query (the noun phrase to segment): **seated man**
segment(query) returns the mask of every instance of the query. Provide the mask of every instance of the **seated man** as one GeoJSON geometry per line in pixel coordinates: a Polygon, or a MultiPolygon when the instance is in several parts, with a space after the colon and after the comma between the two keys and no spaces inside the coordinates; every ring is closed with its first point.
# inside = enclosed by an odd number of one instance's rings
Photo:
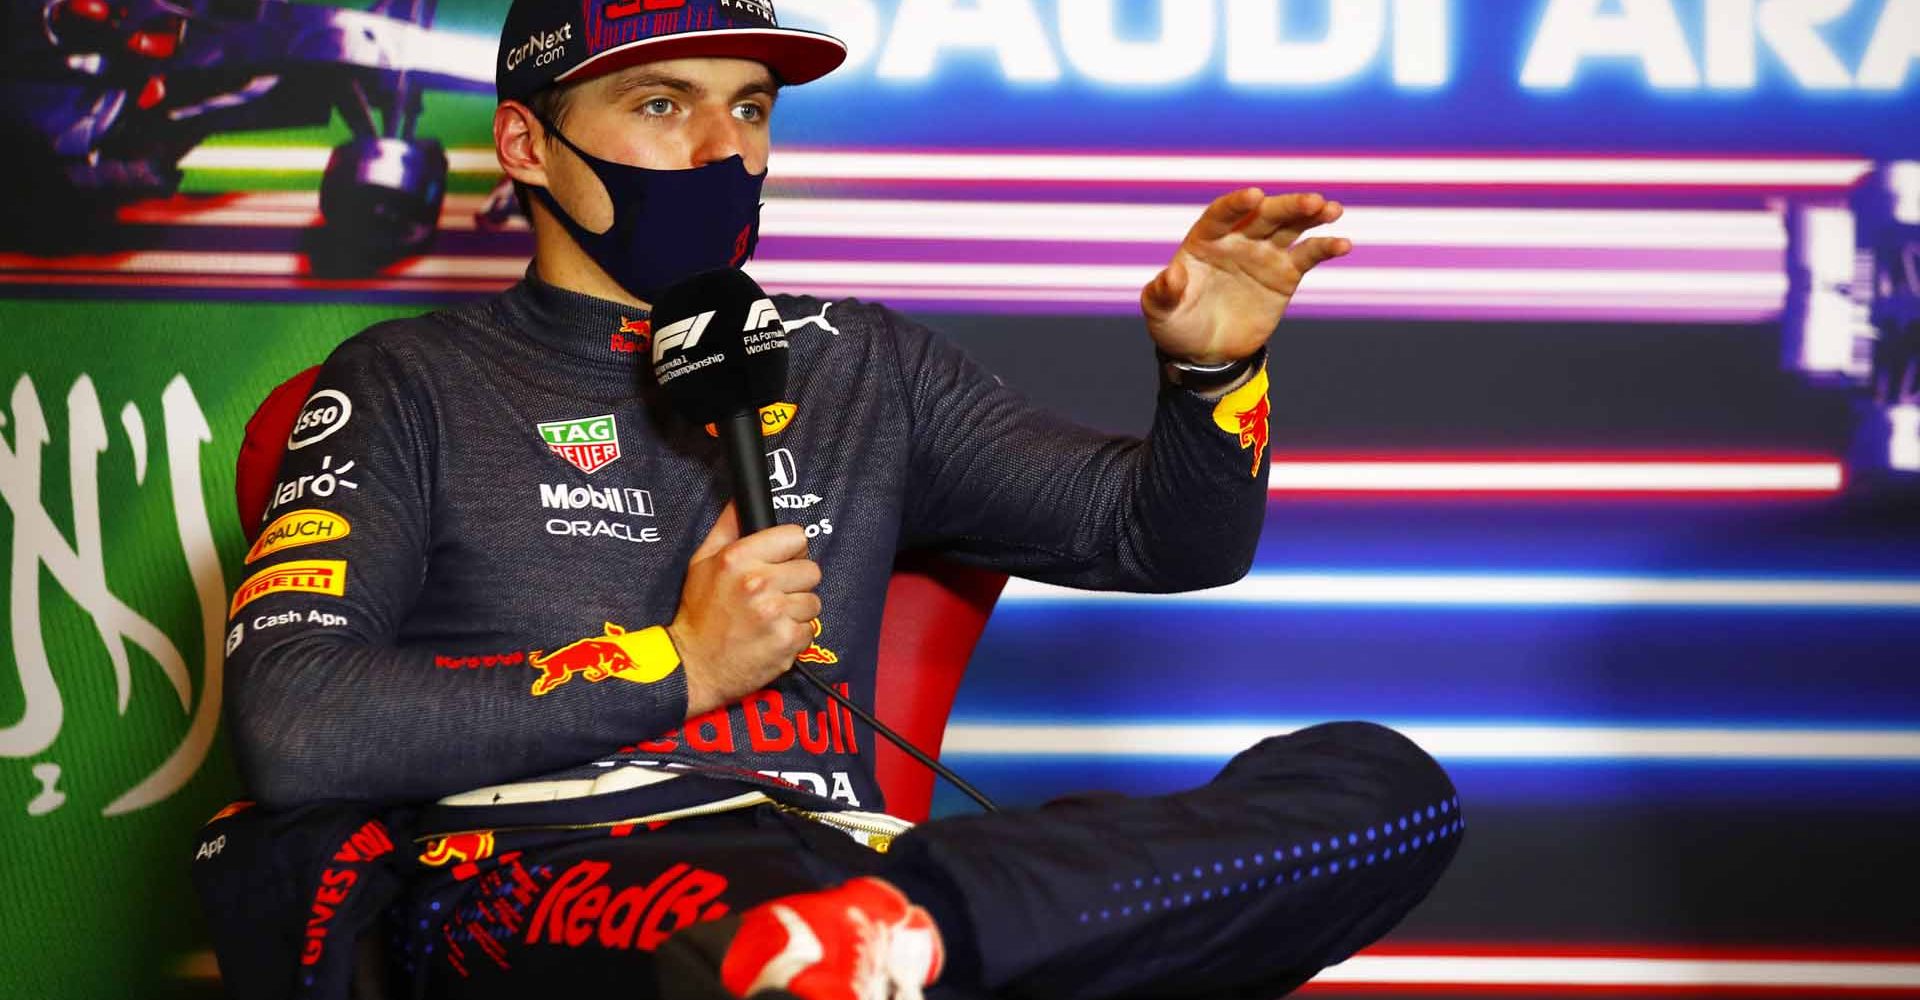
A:
{"type": "Polygon", "coordinates": [[[690,0],[642,14],[634,4],[515,0],[499,48],[495,149],[532,220],[537,252],[523,281],[489,301],[369,328],[334,351],[296,425],[268,517],[330,518],[325,536],[266,532],[234,602],[229,664],[232,744],[259,816],[306,816],[324,802],[393,809],[317,868],[300,946],[306,984],[343,950],[348,905],[371,906],[365,860],[403,858],[403,888],[380,898],[417,991],[460,997],[516,996],[585,982],[651,992],[665,942],[677,960],[666,987],[846,998],[937,988],[1016,995],[1278,995],[1383,934],[1431,888],[1459,841],[1458,800],[1440,767],[1403,737],[1365,723],[1327,724],[1247,749],[1205,787],[1163,798],[1108,797],[935,821],[912,829],[886,816],[871,764],[875,735],[788,672],[797,657],[858,703],[872,705],[879,616],[896,551],[916,546],[1055,584],[1161,592],[1226,584],[1250,566],[1266,501],[1266,342],[1305,272],[1349,245],[1302,234],[1341,213],[1321,196],[1229,193],[1209,206],[1141,302],[1165,375],[1147,440],[1098,435],[1032,407],[931,332],[875,304],[777,297],[792,340],[789,398],[769,429],[807,506],[783,507],[783,524],[741,538],[714,436],[672,414],[646,374],[649,300],[688,274],[742,263],[753,247],[776,94],[839,65],[838,41],[777,27],[763,0],[690,0]]]}

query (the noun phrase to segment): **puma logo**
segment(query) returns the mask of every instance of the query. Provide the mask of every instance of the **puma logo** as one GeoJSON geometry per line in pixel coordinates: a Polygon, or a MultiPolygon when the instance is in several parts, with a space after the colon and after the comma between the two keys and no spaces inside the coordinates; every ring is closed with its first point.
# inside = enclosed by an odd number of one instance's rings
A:
{"type": "Polygon", "coordinates": [[[783,321],[783,326],[788,333],[810,326],[817,326],[824,331],[837,337],[839,332],[826,318],[826,313],[834,303],[824,304],[818,316],[812,316],[796,321],[783,321]]]}

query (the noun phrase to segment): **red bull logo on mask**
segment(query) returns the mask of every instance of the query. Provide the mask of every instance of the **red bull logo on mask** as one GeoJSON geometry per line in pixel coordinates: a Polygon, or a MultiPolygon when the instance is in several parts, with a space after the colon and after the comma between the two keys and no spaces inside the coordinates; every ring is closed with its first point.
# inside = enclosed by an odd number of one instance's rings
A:
{"type": "Polygon", "coordinates": [[[1253,454],[1250,476],[1257,478],[1268,452],[1270,407],[1268,396],[1269,381],[1265,365],[1246,383],[1220,399],[1213,412],[1214,423],[1222,430],[1236,437],[1242,450],[1252,449],[1253,454]]]}
{"type": "Polygon", "coordinates": [[[614,678],[648,685],[663,679],[679,666],[679,657],[664,629],[658,626],[631,633],[614,623],[604,623],[604,636],[579,639],[551,653],[533,651],[528,654],[527,664],[542,673],[533,683],[531,693],[536,697],[545,695],[577,676],[590,684],[614,678]]]}

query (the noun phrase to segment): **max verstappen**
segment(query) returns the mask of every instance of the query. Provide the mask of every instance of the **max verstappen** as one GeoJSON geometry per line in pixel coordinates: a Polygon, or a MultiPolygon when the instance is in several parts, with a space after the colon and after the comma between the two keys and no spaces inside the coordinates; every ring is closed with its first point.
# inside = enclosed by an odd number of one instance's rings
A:
{"type": "Polygon", "coordinates": [[[572,996],[576,989],[719,997],[773,992],[829,1000],[911,995],[1275,997],[1378,938],[1425,895],[1452,857],[1463,826],[1455,793],[1439,766],[1402,736],[1362,722],[1320,725],[1246,749],[1204,787],[1160,798],[1094,797],[910,826],[887,816],[873,773],[874,734],[788,672],[797,657],[870,708],[882,604],[897,551],[916,547],[1058,585],[1159,592],[1226,584],[1250,566],[1266,503],[1267,341],[1304,274],[1350,245],[1303,234],[1342,212],[1321,196],[1234,191],[1211,204],[1140,300],[1165,375],[1146,441],[1098,435],[1033,407],[927,329],[872,303],[775,297],[791,338],[789,404],[766,411],[769,448],[784,456],[778,526],[741,538],[716,439],[671,414],[646,376],[649,300],[689,274],[742,263],[753,247],[778,91],[825,75],[845,58],[837,39],[778,27],[765,0],[515,0],[498,49],[495,149],[531,218],[537,253],[523,281],[490,301],[370,328],[334,351],[299,417],[229,625],[230,734],[250,795],[203,830],[194,862],[227,983],[237,996],[572,996]]]}

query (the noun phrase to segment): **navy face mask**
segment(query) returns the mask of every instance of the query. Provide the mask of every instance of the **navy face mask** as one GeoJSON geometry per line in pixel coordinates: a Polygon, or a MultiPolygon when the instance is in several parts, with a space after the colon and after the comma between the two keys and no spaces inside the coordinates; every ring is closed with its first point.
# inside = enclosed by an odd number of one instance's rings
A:
{"type": "Polygon", "coordinates": [[[604,233],[593,233],[578,225],[545,187],[529,186],[590,257],[619,284],[637,298],[649,302],[670,286],[701,271],[744,265],[757,245],[761,190],[767,174],[749,174],[740,155],[699,167],[680,170],[652,170],[600,159],[579,148],[549,123],[542,123],[594,172],[606,189],[614,209],[614,222],[604,233]]]}

